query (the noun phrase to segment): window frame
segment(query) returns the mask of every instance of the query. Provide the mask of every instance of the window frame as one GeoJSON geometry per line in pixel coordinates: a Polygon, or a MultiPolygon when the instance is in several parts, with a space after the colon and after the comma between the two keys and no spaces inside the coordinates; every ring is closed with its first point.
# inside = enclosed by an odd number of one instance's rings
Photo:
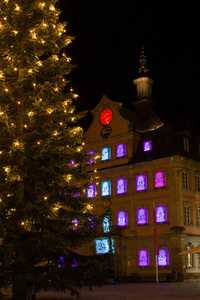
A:
{"type": "Polygon", "coordinates": [[[185,189],[189,189],[190,187],[189,176],[189,172],[188,171],[184,171],[183,169],[182,174],[182,187],[185,189]]]}
{"type": "Polygon", "coordinates": [[[184,203],[184,224],[187,225],[191,225],[192,223],[192,205],[189,203],[184,203]]]}
{"type": "Polygon", "coordinates": [[[185,137],[183,137],[183,150],[188,153],[189,153],[189,139],[185,137]]]}

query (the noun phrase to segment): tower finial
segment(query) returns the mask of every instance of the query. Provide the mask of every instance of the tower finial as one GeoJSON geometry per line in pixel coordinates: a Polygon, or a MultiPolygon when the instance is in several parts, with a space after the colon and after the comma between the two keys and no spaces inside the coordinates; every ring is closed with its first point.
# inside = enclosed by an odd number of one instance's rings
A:
{"type": "Polygon", "coordinates": [[[150,70],[146,68],[146,61],[147,63],[146,55],[144,53],[144,46],[142,46],[142,50],[139,61],[140,65],[138,72],[141,73],[145,73],[149,71],[150,70]]]}

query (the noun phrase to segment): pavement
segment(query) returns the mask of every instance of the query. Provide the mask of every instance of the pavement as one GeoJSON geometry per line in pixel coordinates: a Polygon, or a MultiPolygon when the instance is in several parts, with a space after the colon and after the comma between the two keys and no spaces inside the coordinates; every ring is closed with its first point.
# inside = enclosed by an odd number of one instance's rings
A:
{"type": "MultiPolygon", "coordinates": [[[[157,283],[138,283],[134,282],[132,283],[117,283],[111,286],[109,285],[105,285],[100,288],[94,286],[91,292],[86,286],[79,290],[80,294],[80,300],[200,300],[200,282],[183,282],[157,283]]],[[[69,293],[39,292],[41,293],[36,294],[36,300],[76,300],[77,298],[69,293]]],[[[8,290],[7,293],[6,300],[11,299],[11,290],[8,290]]]]}

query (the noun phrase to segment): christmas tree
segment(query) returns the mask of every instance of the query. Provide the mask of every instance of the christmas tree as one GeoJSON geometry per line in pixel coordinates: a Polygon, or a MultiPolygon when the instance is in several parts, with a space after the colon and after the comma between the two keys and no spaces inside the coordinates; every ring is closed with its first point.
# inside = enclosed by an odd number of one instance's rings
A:
{"type": "Polygon", "coordinates": [[[56,0],[0,0],[0,7],[0,245],[0,288],[5,287],[11,283],[13,287],[13,299],[27,299],[27,291],[34,286],[39,289],[62,290],[69,289],[75,293],[73,286],[79,284],[79,280],[86,269],[90,266],[89,262],[79,254],[78,250],[81,245],[94,236],[96,228],[96,220],[91,211],[91,206],[86,196],[87,185],[94,180],[84,172],[83,166],[87,158],[84,151],[83,134],[82,128],[78,126],[78,122],[84,113],[76,113],[75,104],[77,96],[70,88],[68,77],[73,67],[67,54],[67,45],[71,43],[72,38],[67,34],[66,24],[59,21],[60,12],[56,5],[56,0]]]}

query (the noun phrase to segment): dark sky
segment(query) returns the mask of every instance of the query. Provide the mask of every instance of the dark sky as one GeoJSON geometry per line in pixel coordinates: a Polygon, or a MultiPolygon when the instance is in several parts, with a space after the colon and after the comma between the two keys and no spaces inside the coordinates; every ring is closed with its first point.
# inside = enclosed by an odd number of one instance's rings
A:
{"type": "Polygon", "coordinates": [[[147,66],[151,71],[150,75],[155,81],[153,87],[153,100],[163,108],[190,120],[198,118],[200,106],[199,91],[200,81],[199,62],[200,56],[199,52],[200,36],[200,16],[199,1],[163,0],[157,1],[145,0],[59,0],[59,6],[62,11],[61,19],[68,22],[68,33],[76,38],[67,50],[73,62],[77,67],[71,74],[74,91],[80,95],[78,102],[78,109],[84,109],[91,110],[96,106],[105,93],[112,101],[120,101],[129,109],[135,99],[135,88],[132,82],[138,75],[139,59],[142,45],[144,45],[148,61],[147,66]]]}

